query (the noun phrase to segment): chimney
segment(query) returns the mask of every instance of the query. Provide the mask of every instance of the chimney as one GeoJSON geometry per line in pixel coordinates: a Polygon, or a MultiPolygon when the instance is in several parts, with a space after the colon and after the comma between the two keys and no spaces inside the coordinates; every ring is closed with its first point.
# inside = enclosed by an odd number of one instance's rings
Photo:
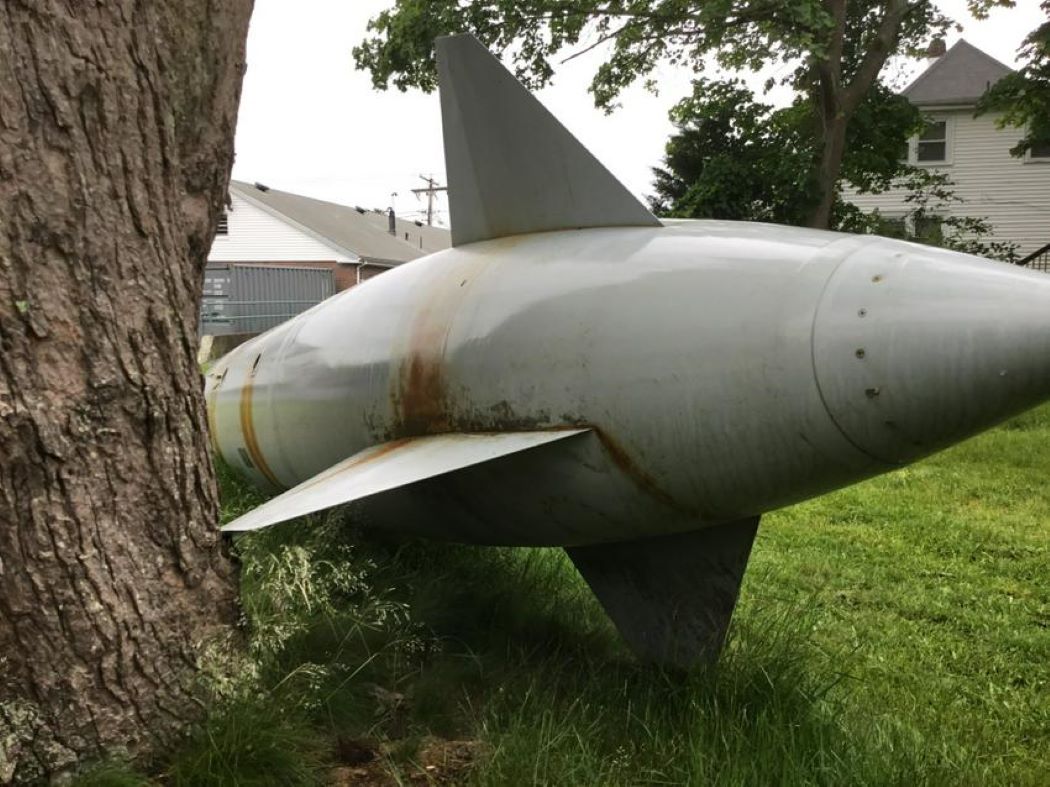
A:
{"type": "Polygon", "coordinates": [[[388,209],[388,230],[390,234],[396,237],[396,220],[394,210],[392,207],[388,209]]]}
{"type": "Polygon", "coordinates": [[[935,59],[943,56],[946,52],[946,44],[944,39],[939,37],[932,40],[928,48],[926,55],[927,59],[935,59]]]}

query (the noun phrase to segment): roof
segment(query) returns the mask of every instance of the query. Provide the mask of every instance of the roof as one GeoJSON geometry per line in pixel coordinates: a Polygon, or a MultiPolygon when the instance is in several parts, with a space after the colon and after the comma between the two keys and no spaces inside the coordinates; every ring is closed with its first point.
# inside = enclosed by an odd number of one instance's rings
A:
{"type": "MultiPolygon", "coordinates": [[[[397,238],[404,240],[407,232],[409,244],[427,254],[449,248],[450,244],[450,232],[447,228],[435,226],[428,226],[422,222],[396,217],[397,238]]],[[[388,234],[388,215],[382,211],[371,210],[364,214],[378,229],[388,234]]]]}
{"type": "Polygon", "coordinates": [[[916,106],[974,104],[990,86],[1008,74],[1012,73],[1012,69],[965,41],[961,39],[937,59],[902,92],[916,106]]]}
{"type": "Polygon", "coordinates": [[[434,227],[418,227],[412,222],[397,220],[398,236],[391,235],[388,230],[388,218],[386,213],[361,209],[238,181],[230,181],[231,192],[292,223],[352,256],[360,257],[364,261],[396,265],[450,246],[449,231],[434,227]],[[405,232],[409,232],[409,240],[405,241],[405,232]]]}

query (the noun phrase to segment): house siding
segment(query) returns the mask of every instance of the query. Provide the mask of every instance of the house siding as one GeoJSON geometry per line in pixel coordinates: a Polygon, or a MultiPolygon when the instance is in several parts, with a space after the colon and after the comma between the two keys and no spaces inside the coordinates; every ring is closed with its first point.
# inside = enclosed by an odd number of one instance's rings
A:
{"type": "Polygon", "coordinates": [[[228,235],[216,235],[207,259],[211,262],[244,262],[264,260],[312,262],[322,261],[343,262],[354,262],[353,258],[290,224],[276,217],[237,195],[231,194],[232,209],[227,211],[228,235]]]}
{"type": "MultiPolygon", "coordinates": [[[[933,118],[949,117],[952,125],[949,156],[950,164],[930,167],[947,172],[955,183],[956,194],[965,201],[952,206],[946,213],[957,216],[968,216],[987,219],[992,224],[994,240],[1017,242],[1022,257],[1050,242],[1050,161],[1029,161],[1011,156],[1009,151],[1021,138],[1023,130],[1015,128],[997,128],[995,116],[989,115],[974,118],[972,109],[946,111],[930,108],[923,111],[933,118]]],[[[876,208],[885,216],[899,216],[908,210],[903,190],[892,190],[879,195],[859,194],[847,187],[842,197],[868,213],[876,208]]]]}

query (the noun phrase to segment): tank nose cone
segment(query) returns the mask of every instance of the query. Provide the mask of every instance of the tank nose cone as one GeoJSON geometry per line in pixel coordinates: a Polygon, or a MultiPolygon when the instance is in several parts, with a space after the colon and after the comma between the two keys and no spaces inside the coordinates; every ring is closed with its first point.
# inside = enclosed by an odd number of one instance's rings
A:
{"type": "Polygon", "coordinates": [[[1050,275],[964,254],[896,241],[878,240],[847,257],[830,278],[816,313],[813,334],[813,358],[817,383],[830,416],[850,441],[876,459],[902,464],[950,445],[1050,397],[1050,275]]]}

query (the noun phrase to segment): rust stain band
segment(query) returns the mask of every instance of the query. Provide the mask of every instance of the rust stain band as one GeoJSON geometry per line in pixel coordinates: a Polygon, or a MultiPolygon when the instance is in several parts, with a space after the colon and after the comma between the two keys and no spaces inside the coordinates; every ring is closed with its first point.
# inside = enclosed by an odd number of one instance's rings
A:
{"type": "Polygon", "coordinates": [[[242,434],[246,448],[252,461],[261,473],[277,488],[283,488],[283,484],[279,482],[267,463],[259,448],[252,418],[252,403],[254,366],[245,379],[240,400],[240,417],[242,434]]]}

